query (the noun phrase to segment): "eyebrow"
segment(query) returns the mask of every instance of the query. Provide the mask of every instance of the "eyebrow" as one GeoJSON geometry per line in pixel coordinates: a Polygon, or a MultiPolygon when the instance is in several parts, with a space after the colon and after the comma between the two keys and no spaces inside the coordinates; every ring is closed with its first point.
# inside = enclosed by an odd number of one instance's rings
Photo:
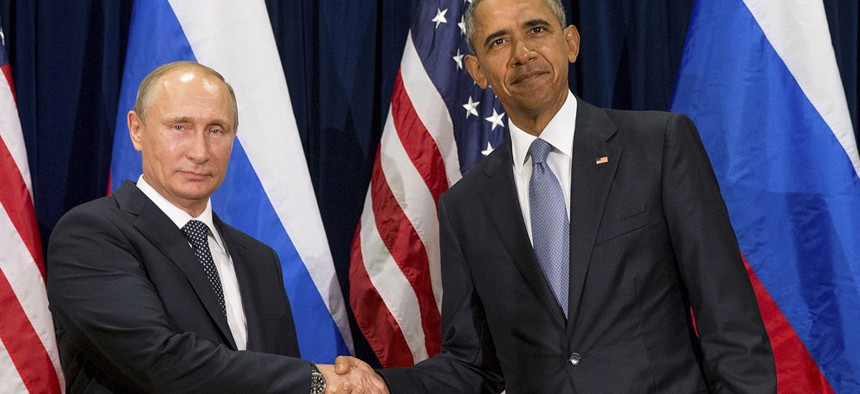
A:
{"type": "Polygon", "coordinates": [[[544,26],[550,26],[550,24],[548,21],[538,18],[539,19],[534,19],[527,21],[523,24],[525,28],[526,27],[531,28],[529,27],[544,26]]]}
{"type": "MultiPolygon", "coordinates": [[[[190,117],[186,116],[181,116],[177,117],[168,119],[168,123],[194,123],[194,119],[190,117]]],[[[217,125],[226,128],[229,123],[227,120],[220,118],[216,118],[207,124],[210,125],[217,125]]]]}
{"type": "Polygon", "coordinates": [[[170,118],[166,122],[171,124],[176,123],[192,123],[192,119],[190,117],[184,116],[180,116],[176,117],[170,118]]]}

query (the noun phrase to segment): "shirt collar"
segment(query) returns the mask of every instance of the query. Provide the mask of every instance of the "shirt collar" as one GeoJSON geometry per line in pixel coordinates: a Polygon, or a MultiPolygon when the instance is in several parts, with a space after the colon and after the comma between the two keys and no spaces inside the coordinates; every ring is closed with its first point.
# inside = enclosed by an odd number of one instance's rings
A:
{"type": "Polygon", "coordinates": [[[195,218],[165,198],[156,190],[150,185],[146,181],[142,174],[138,179],[137,186],[161,211],[165,213],[176,226],[181,229],[192,219],[201,221],[207,225],[217,242],[223,246],[217,231],[214,225],[213,216],[211,205],[211,200],[207,200],[206,208],[199,216],[195,218]]]}
{"type": "MultiPolygon", "coordinates": [[[[552,145],[555,150],[572,159],[573,143],[577,110],[577,102],[573,94],[569,91],[565,102],[561,108],[540,134],[540,138],[552,145]]],[[[518,127],[508,117],[508,121],[512,142],[512,148],[513,160],[516,172],[519,174],[523,166],[529,158],[528,151],[531,144],[537,137],[534,136],[524,131],[518,127]]]]}

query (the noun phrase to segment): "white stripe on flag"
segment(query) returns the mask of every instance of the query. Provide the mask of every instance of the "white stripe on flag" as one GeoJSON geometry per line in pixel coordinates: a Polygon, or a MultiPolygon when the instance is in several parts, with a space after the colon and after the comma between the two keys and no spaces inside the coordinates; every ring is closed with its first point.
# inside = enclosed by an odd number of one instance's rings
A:
{"type": "Polygon", "coordinates": [[[392,117],[388,117],[380,142],[380,159],[382,171],[395,199],[413,227],[424,245],[430,268],[434,298],[438,309],[441,309],[442,293],[440,269],[440,258],[438,232],[439,230],[435,202],[429,189],[405,150],[395,128],[392,117]]]}
{"type": "Polygon", "coordinates": [[[785,0],[777,2],[766,0],[743,0],[764,32],[766,37],[797,81],[802,90],[833,132],[852,162],[857,175],[860,176],[860,160],[844,92],[832,45],[820,45],[820,43],[832,43],[822,1],[796,0],[785,0]]]}
{"type": "MultiPolygon", "coordinates": [[[[458,151],[453,132],[453,124],[442,96],[426,72],[412,40],[412,33],[410,29],[406,43],[402,60],[401,71],[404,88],[411,100],[416,113],[434,140],[443,158],[449,186],[457,182],[462,176],[460,171],[458,151]]],[[[435,294],[435,284],[440,277],[433,276],[435,294]]],[[[439,272],[438,266],[435,270],[431,269],[431,272],[439,272]]],[[[437,218],[434,212],[433,219],[437,218]]]]}
{"type": "Polygon", "coordinates": [[[171,1],[171,5],[199,62],[218,70],[235,87],[241,120],[237,135],[275,210],[335,321],[348,348],[354,353],[353,344],[344,303],[312,185],[293,113],[286,81],[266,9],[263,1],[239,2],[171,1]],[[222,29],[222,25],[244,25],[246,29],[222,29]]]}
{"type": "MultiPolygon", "coordinates": [[[[4,75],[0,74],[0,114],[4,114],[0,118],[0,138],[6,145],[18,169],[21,174],[29,192],[32,201],[32,187],[28,163],[25,143],[21,126],[18,116],[17,107],[9,85],[4,75]]],[[[4,50],[1,46],[0,50],[4,50]]]]}
{"type": "Polygon", "coordinates": [[[39,339],[43,348],[47,350],[56,371],[61,379],[59,355],[58,356],[52,318],[48,308],[48,303],[46,291],[42,276],[23,240],[11,221],[5,208],[0,205],[0,239],[2,243],[3,251],[0,255],[0,270],[6,277],[12,290],[39,339]]]}
{"type": "Polygon", "coordinates": [[[428,358],[418,300],[411,285],[392,257],[379,235],[372,206],[371,190],[368,190],[361,218],[360,243],[362,256],[365,263],[365,268],[372,284],[399,326],[408,345],[415,363],[428,358]]]}
{"type": "Polygon", "coordinates": [[[26,393],[28,392],[3,342],[0,340],[0,392],[5,393],[26,393]]]}

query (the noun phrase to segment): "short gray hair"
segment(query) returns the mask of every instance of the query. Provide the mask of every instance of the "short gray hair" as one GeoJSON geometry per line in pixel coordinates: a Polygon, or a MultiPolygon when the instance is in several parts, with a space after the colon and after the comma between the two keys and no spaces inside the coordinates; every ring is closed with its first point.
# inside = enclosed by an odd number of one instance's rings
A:
{"type": "Polygon", "coordinates": [[[145,77],[141,83],[138,90],[133,110],[142,123],[145,121],[145,113],[149,106],[152,100],[153,92],[158,81],[167,74],[173,71],[183,69],[194,69],[201,70],[221,81],[226,87],[230,96],[234,118],[234,132],[238,126],[238,107],[235,93],[231,85],[227,83],[222,75],[213,69],[204,65],[195,62],[187,61],[178,61],[159,66],[145,77]]]}
{"type": "MultiPolygon", "coordinates": [[[[476,18],[474,10],[482,0],[472,0],[470,5],[467,9],[465,15],[465,30],[467,43],[471,54],[476,55],[477,53],[473,40],[476,18]]],[[[556,16],[562,28],[567,27],[566,16],[561,1],[562,0],[543,0],[552,13],[556,16]]]]}

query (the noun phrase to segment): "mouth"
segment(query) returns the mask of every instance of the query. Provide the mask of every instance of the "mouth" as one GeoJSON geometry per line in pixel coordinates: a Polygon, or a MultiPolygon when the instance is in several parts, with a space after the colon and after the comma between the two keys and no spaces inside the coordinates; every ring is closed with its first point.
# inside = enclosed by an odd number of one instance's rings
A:
{"type": "Polygon", "coordinates": [[[534,70],[536,71],[531,71],[523,73],[517,76],[512,80],[511,85],[515,85],[526,82],[529,82],[540,77],[548,74],[548,71],[538,70],[534,70]]]}
{"type": "Polygon", "coordinates": [[[199,172],[193,171],[179,171],[179,172],[182,176],[188,180],[193,181],[201,181],[206,179],[210,177],[210,175],[206,173],[199,172]]]}

